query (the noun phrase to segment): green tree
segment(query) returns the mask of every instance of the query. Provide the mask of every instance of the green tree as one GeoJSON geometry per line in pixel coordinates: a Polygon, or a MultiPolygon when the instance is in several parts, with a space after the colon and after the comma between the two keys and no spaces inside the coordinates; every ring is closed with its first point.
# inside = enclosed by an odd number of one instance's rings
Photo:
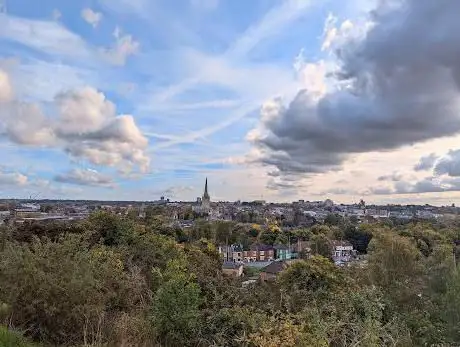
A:
{"type": "Polygon", "coordinates": [[[92,233],[94,241],[97,242],[101,239],[105,245],[109,246],[122,244],[131,242],[134,234],[134,229],[135,225],[133,221],[104,211],[98,211],[92,214],[91,214],[86,223],[85,227],[92,233]]]}
{"type": "Polygon", "coordinates": [[[332,245],[330,239],[329,241],[328,237],[323,234],[320,234],[313,236],[311,240],[311,250],[313,254],[321,255],[322,256],[327,258],[331,258],[333,249],[332,250],[332,245]]]}
{"type": "Polygon", "coordinates": [[[371,240],[373,235],[371,228],[367,227],[357,227],[353,225],[349,225],[345,227],[344,234],[344,238],[350,242],[353,246],[359,253],[363,254],[367,253],[368,244],[371,240]]]}
{"type": "Polygon", "coordinates": [[[169,262],[166,270],[163,275],[164,281],[155,294],[153,303],[152,314],[152,321],[161,341],[168,345],[191,345],[194,332],[198,325],[199,311],[199,306],[202,301],[199,286],[193,281],[194,277],[188,274],[185,265],[180,261],[173,260],[169,262]]]}

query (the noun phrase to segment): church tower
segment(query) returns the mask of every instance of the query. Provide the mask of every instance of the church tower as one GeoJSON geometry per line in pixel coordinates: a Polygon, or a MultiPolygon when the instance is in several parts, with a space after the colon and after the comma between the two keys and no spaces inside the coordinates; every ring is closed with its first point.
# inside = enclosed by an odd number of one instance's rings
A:
{"type": "Polygon", "coordinates": [[[208,186],[207,179],[206,177],[204,193],[203,194],[201,204],[203,211],[204,212],[208,212],[210,208],[210,197],[208,191],[208,186]]]}
{"type": "Polygon", "coordinates": [[[210,201],[210,197],[208,191],[208,184],[207,179],[206,177],[205,186],[204,193],[202,199],[202,200],[206,200],[210,201]]]}

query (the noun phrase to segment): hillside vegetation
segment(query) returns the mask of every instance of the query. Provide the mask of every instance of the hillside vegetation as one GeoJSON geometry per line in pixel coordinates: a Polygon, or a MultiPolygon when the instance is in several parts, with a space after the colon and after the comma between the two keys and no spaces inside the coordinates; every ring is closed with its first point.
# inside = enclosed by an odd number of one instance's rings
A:
{"type": "Polygon", "coordinates": [[[319,254],[290,266],[273,282],[242,288],[240,280],[223,277],[221,269],[222,263],[215,246],[220,239],[269,238],[250,228],[204,222],[184,231],[173,228],[156,216],[141,220],[99,212],[79,224],[26,225],[19,227],[2,227],[0,243],[0,325],[0,346],[193,346],[335,346],[452,346],[460,344],[460,273],[455,263],[457,249],[453,241],[460,240],[460,229],[457,223],[412,223],[400,226],[376,224],[356,227],[348,225],[318,226],[297,232],[305,239],[348,239],[358,246],[367,259],[364,264],[340,268],[319,254]]]}

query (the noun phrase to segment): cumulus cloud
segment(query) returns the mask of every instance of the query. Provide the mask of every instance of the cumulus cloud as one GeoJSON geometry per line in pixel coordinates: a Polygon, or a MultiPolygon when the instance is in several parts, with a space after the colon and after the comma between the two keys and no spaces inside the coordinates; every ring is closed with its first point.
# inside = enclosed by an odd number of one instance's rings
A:
{"type": "Polygon", "coordinates": [[[116,40],[114,46],[101,50],[103,55],[112,64],[121,66],[125,64],[128,57],[135,54],[139,51],[140,44],[131,35],[127,34],[123,34],[121,29],[118,27],[116,27],[113,34],[116,40]]]}
{"type": "Polygon", "coordinates": [[[447,156],[439,160],[434,168],[434,170],[437,175],[441,175],[446,174],[453,177],[460,177],[460,150],[450,150],[447,155],[447,156]]]}
{"type": "Polygon", "coordinates": [[[86,8],[81,11],[81,15],[84,20],[89,24],[96,28],[102,19],[102,14],[98,12],[96,12],[90,8],[86,8]]]}
{"type": "Polygon", "coordinates": [[[131,115],[117,115],[115,105],[105,98],[104,94],[90,87],[67,91],[56,96],[52,105],[52,115],[46,115],[38,105],[15,100],[5,103],[0,110],[0,132],[14,143],[32,146],[48,146],[62,149],[73,157],[85,159],[93,164],[117,167],[121,172],[128,173],[138,167],[140,172],[144,173],[148,171],[150,160],[146,153],[148,142],[147,138],[142,134],[131,115]]]}
{"type": "Polygon", "coordinates": [[[0,185],[5,185],[22,186],[26,185],[28,182],[28,177],[20,173],[12,172],[8,172],[0,171],[0,185]]]}
{"type": "Polygon", "coordinates": [[[419,161],[414,167],[415,172],[416,171],[420,171],[431,170],[434,166],[437,160],[438,160],[438,156],[434,153],[421,157],[419,161]]]}
{"type": "Polygon", "coordinates": [[[68,91],[58,94],[55,99],[56,105],[60,114],[58,126],[58,130],[63,134],[81,134],[91,132],[101,128],[109,119],[114,118],[116,113],[114,104],[107,100],[103,93],[98,92],[92,88],[87,87],[82,89],[74,91],[68,91]]]}
{"type": "Polygon", "coordinates": [[[320,173],[340,169],[342,165],[352,154],[396,149],[406,145],[460,133],[460,22],[456,16],[460,11],[460,1],[402,0],[398,2],[381,0],[377,9],[370,14],[371,25],[366,26],[366,32],[357,36],[351,35],[335,52],[337,69],[324,76],[328,89],[321,95],[312,92],[307,84],[288,105],[280,100],[270,101],[262,107],[259,125],[247,136],[261,153],[259,161],[267,165],[274,165],[281,171],[288,174],[320,173]],[[430,23],[430,30],[426,30],[426,24],[430,23]]]}
{"type": "Polygon", "coordinates": [[[53,179],[57,182],[85,186],[94,186],[113,187],[114,183],[111,177],[102,174],[95,170],[89,169],[74,169],[62,174],[58,175],[53,179]]]}
{"type": "Polygon", "coordinates": [[[346,20],[342,22],[340,26],[337,26],[338,18],[331,13],[330,13],[327,18],[325,22],[323,33],[323,40],[321,48],[322,51],[327,51],[334,47],[336,44],[340,44],[350,34],[354,27],[354,24],[350,20],[346,20]]]}

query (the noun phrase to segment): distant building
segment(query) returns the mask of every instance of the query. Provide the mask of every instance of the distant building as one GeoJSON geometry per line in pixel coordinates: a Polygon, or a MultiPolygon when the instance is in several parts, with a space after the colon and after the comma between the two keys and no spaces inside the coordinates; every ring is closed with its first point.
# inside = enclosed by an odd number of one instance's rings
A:
{"type": "Polygon", "coordinates": [[[241,277],[243,274],[243,264],[230,261],[225,261],[222,266],[222,270],[224,275],[226,275],[234,277],[241,277]]]}
{"type": "Polygon", "coordinates": [[[261,244],[255,244],[251,246],[249,250],[245,250],[243,253],[243,258],[245,262],[266,261],[271,261],[275,259],[275,250],[273,246],[261,244]]]}
{"type": "Polygon", "coordinates": [[[292,246],[291,248],[285,245],[274,245],[275,253],[275,259],[278,260],[289,260],[295,258],[294,252],[292,252],[292,246]]]}
{"type": "Polygon", "coordinates": [[[219,246],[218,248],[218,252],[220,255],[224,260],[224,262],[242,262],[244,258],[243,257],[243,250],[241,245],[231,245],[227,246],[219,246]]]}
{"type": "Polygon", "coordinates": [[[279,273],[283,271],[289,266],[287,262],[283,261],[274,261],[267,266],[261,269],[260,276],[260,280],[263,282],[268,281],[272,281],[276,279],[279,273]]]}
{"type": "Polygon", "coordinates": [[[356,251],[353,246],[349,241],[339,241],[335,240],[331,242],[333,247],[332,252],[332,258],[335,264],[340,265],[344,263],[348,262],[354,259],[356,255],[356,251]]]}
{"type": "Polygon", "coordinates": [[[210,196],[208,192],[208,184],[207,179],[206,177],[205,183],[205,187],[204,192],[201,203],[203,209],[209,211],[210,207],[210,196]]]}
{"type": "Polygon", "coordinates": [[[207,179],[206,177],[204,192],[202,198],[197,197],[197,206],[194,207],[194,211],[199,214],[205,215],[209,215],[209,214],[211,210],[211,205],[210,207],[211,201],[210,196],[208,192],[208,184],[207,179]]]}

